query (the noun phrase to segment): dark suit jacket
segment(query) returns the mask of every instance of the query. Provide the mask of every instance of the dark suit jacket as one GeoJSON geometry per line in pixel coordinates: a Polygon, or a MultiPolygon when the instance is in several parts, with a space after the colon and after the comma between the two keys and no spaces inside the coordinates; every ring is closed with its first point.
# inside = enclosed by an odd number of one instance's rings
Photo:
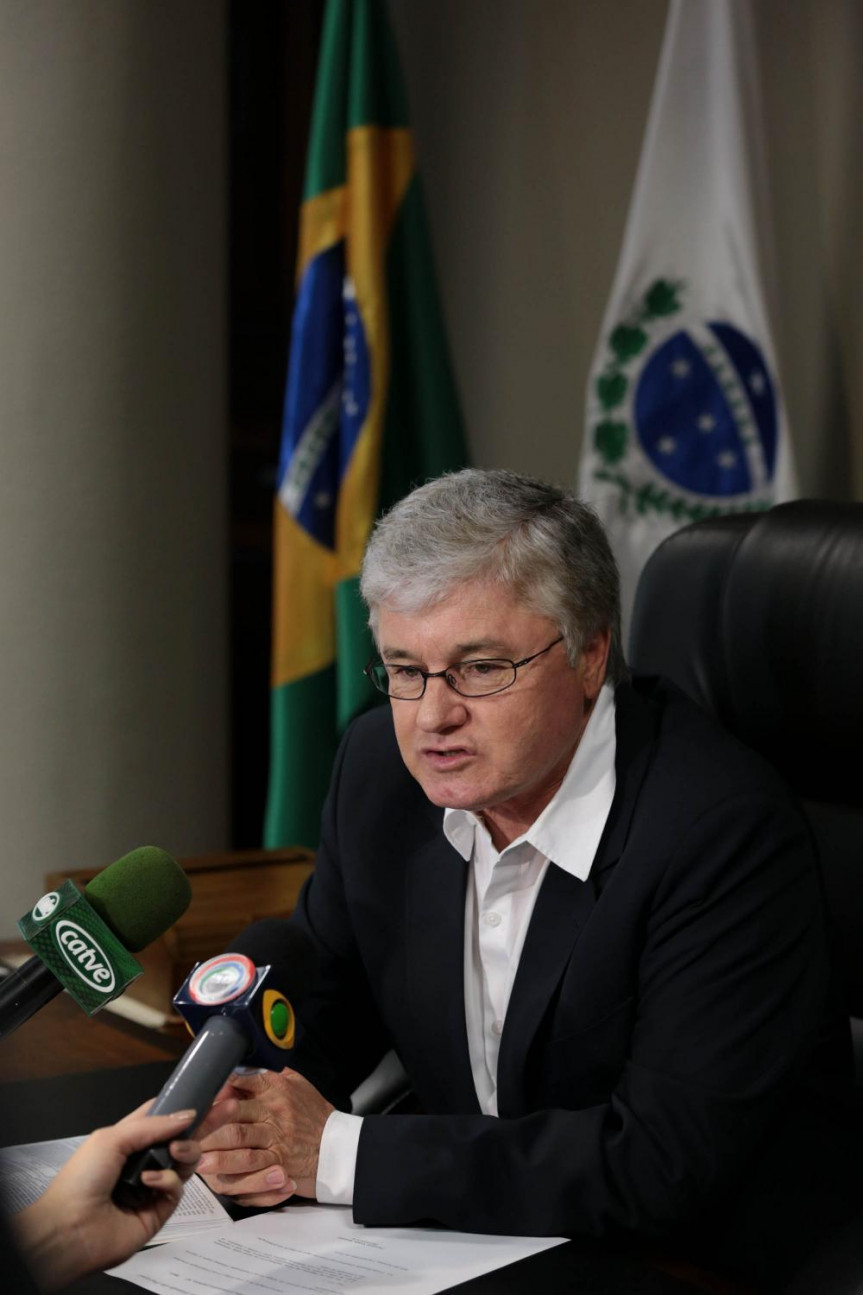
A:
{"type": "Polygon", "coordinates": [[[442,810],[430,804],[399,758],[388,708],[365,715],[348,732],[336,762],[316,868],[295,917],[320,950],[320,988],[303,1007],[305,1029],[295,1064],[339,1105],[390,1046],[396,1048],[426,1114],[366,1117],[360,1139],[354,1201],[357,1222],[403,1226],[423,1220],[485,1233],[685,1236],[690,1243],[705,1228],[723,1248],[745,1187],[760,1176],[764,1154],[814,1103],[809,1091],[848,1067],[847,1022],[834,1013],[820,882],[807,825],[774,770],[723,732],[671,685],[645,680],[617,690],[617,788],[608,822],[586,883],[550,866],[535,905],[501,1038],[498,1078],[499,1119],[480,1114],[471,1076],[464,1016],[463,923],[467,866],[442,835],[442,810]]]}

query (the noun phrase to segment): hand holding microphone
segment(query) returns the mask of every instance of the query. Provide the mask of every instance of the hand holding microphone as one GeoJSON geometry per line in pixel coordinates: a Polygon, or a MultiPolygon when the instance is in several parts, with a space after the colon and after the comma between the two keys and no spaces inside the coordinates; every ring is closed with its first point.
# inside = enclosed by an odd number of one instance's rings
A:
{"type": "Polygon", "coordinates": [[[42,1196],[10,1221],[14,1235],[32,1273],[45,1291],[57,1290],[86,1273],[118,1264],[149,1242],[169,1218],[180,1201],[185,1181],[194,1173],[201,1148],[187,1137],[195,1113],[190,1110],[154,1120],[145,1117],[145,1105],[114,1125],[96,1130],[61,1169],[42,1196]],[[144,1146],[154,1135],[169,1140],[176,1168],[151,1174],[146,1179],[152,1190],[151,1198],[139,1212],[120,1209],[113,1203],[111,1192],[128,1154],[144,1146]]]}
{"type": "MultiPolygon", "coordinates": [[[[197,1132],[204,1154],[197,1171],[214,1191],[227,1195],[242,1206],[267,1207],[278,1205],[294,1194],[314,1199],[320,1146],[324,1128],[334,1108],[305,1077],[287,1067],[281,1071],[235,1075],[197,1132]]],[[[313,986],[314,952],[303,934],[278,919],[267,919],[249,926],[234,943],[234,948],[247,952],[257,962],[267,961],[278,968],[278,978],[300,1001],[313,986]]]]}
{"type": "MultiPolygon", "coordinates": [[[[150,1111],[150,1116],[163,1116],[182,1109],[195,1109],[199,1115],[187,1131],[193,1135],[219,1092],[238,1066],[260,1066],[279,1072],[288,1064],[295,1037],[294,1011],[282,988],[301,993],[310,979],[313,954],[308,938],[282,921],[268,918],[247,929],[236,943],[254,953],[255,961],[239,950],[221,954],[196,966],[174,999],[174,1004],[196,1037],[161,1090],[150,1111]],[[265,965],[254,965],[265,957],[265,965]]],[[[114,1200],[128,1208],[139,1209],[149,1193],[141,1177],[148,1171],[168,1168],[173,1164],[169,1149],[163,1142],[130,1157],[115,1189],[114,1200]]],[[[222,1122],[224,1113],[210,1121],[208,1128],[222,1122]]]]}

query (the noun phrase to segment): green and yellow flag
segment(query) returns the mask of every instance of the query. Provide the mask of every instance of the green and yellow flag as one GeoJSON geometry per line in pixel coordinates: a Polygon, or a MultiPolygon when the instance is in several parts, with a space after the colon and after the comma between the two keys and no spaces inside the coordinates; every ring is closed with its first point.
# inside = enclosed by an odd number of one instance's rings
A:
{"type": "Polygon", "coordinates": [[[320,813],[338,738],[349,720],[376,700],[361,670],[373,650],[357,588],[364,547],[376,516],[416,484],[466,463],[464,438],[434,283],[430,249],[400,73],[383,0],[328,0],[324,21],[300,228],[296,295],[275,508],[273,637],[270,780],[265,828],[265,845],[317,845],[320,813]]]}

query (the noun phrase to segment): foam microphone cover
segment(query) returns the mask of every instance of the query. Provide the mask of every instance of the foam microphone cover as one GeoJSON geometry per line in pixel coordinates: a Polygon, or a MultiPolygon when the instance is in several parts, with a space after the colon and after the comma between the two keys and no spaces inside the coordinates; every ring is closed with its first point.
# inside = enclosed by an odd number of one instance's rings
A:
{"type": "Polygon", "coordinates": [[[191,889],[188,877],[173,857],[159,847],[145,846],[131,851],[98,873],[85,887],[85,898],[130,953],[138,952],[154,941],[180,918],[191,902],[191,889]]]}

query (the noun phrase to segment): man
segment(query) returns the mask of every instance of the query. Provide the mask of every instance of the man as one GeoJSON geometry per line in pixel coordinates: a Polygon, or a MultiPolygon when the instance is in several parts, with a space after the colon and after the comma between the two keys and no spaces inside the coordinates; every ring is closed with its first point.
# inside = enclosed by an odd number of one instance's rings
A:
{"type": "MultiPolygon", "coordinates": [[[[720,730],[674,688],[654,679],[630,685],[620,644],[617,573],[604,533],[590,510],[559,489],[511,473],[468,470],[418,488],[379,523],[368,547],[361,583],[380,657],[367,671],[391,705],[362,717],[348,732],[336,762],[315,873],[293,919],[311,936],[320,957],[320,981],[305,1008],[295,1071],[237,1081],[226,1127],[205,1137],[202,1169],[214,1186],[248,1204],[275,1204],[293,1193],[352,1204],[359,1223],[405,1225],[422,1220],[488,1233],[663,1237],[692,1244],[708,1233],[726,1252],[742,1199],[811,1106],[813,1085],[832,1081],[848,1062],[847,1025],[834,1010],[820,886],[807,827],[775,772],[720,730]],[[425,1114],[358,1118],[346,1114],[350,1092],[390,1046],[398,1051],[425,1114]]],[[[790,1175],[802,1185],[809,1167],[789,1153],[790,1175]]],[[[750,1244],[758,1250],[766,1227],[756,1216],[750,1244]]]]}

